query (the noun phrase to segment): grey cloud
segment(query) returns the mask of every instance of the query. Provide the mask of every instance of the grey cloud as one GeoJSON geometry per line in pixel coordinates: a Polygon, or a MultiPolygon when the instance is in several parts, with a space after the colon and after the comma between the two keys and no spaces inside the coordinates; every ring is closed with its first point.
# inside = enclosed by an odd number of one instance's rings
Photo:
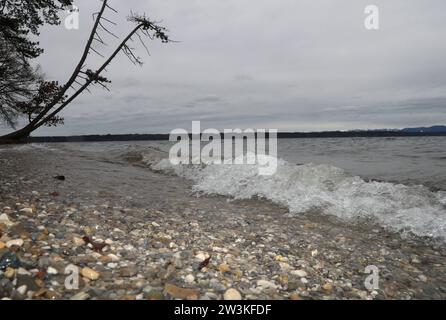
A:
{"type": "MultiPolygon", "coordinates": [[[[77,100],[64,111],[67,125],[57,128],[42,128],[37,134],[55,134],[153,132],[168,132],[174,128],[190,126],[190,121],[202,119],[205,125],[218,128],[243,127],[268,127],[294,131],[351,129],[362,128],[420,126],[446,122],[445,102],[446,82],[446,41],[445,2],[436,0],[415,1],[397,0],[374,0],[381,11],[381,30],[368,32],[363,25],[365,6],[371,3],[365,0],[303,0],[299,1],[241,0],[153,0],[111,1],[120,13],[107,16],[119,23],[112,30],[121,37],[132,27],[125,19],[131,8],[136,12],[146,12],[155,19],[160,20],[171,30],[172,37],[180,42],[165,45],[149,41],[150,57],[141,47],[137,53],[146,61],[143,67],[135,67],[121,54],[109,67],[106,76],[112,81],[110,94],[97,87],[77,100]]],[[[40,42],[46,51],[38,60],[49,79],[62,82],[67,79],[81,53],[92,23],[91,14],[100,5],[99,1],[77,0],[81,16],[79,31],[68,31],[62,27],[46,27],[41,30],[40,42]]],[[[109,54],[117,40],[106,36],[107,47],[97,48],[105,55],[109,54]]],[[[104,60],[94,54],[88,61],[88,67],[95,68],[104,60]]]]}
{"type": "Polygon", "coordinates": [[[244,74],[238,74],[234,76],[234,79],[240,81],[252,81],[256,80],[250,75],[244,74]]]}
{"type": "Polygon", "coordinates": [[[207,97],[203,97],[197,98],[190,102],[185,105],[186,108],[196,108],[203,107],[205,108],[211,106],[213,107],[217,105],[222,105],[225,103],[225,99],[215,96],[205,96],[207,97]]]}
{"type": "Polygon", "coordinates": [[[199,98],[195,100],[195,103],[212,103],[224,101],[221,98],[213,96],[209,96],[207,97],[199,98]]]}

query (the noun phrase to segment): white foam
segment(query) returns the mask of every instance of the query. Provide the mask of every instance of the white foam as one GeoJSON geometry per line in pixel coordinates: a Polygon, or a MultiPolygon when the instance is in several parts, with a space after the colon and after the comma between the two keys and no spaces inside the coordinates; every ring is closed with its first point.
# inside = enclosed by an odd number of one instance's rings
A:
{"type": "Polygon", "coordinates": [[[378,223],[396,230],[413,233],[417,235],[446,238],[446,192],[433,193],[423,186],[411,186],[382,182],[367,182],[359,177],[349,175],[342,169],[327,165],[320,165],[308,164],[297,166],[282,160],[278,160],[278,168],[276,174],[269,176],[259,175],[258,165],[172,165],[167,158],[151,166],[153,169],[176,174],[191,180],[195,182],[194,190],[207,194],[218,194],[232,197],[238,199],[247,199],[255,196],[262,197],[289,208],[290,212],[296,214],[316,209],[324,213],[334,215],[343,219],[372,218],[378,223]]]}
{"type": "Polygon", "coordinates": [[[55,151],[57,151],[57,149],[53,148],[46,144],[36,143],[31,143],[29,144],[25,144],[14,147],[13,149],[17,151],[40,150],[55,151]]]}
{"type": "Polygon", "coordinates": [[[56,149],[52,148],[45,144],[35,143],[31,143],[29,144],[16,144],[6,145],[2,148],[0,148],[0,151],[13,151],[24,152],[34,150],[43,150],[56,151],[56,149]]]}
{"type": "Polygon", "coordinates": [[[445,207],[446,205],[446,192],[442,191],[441,191],[437,193],[437,197],[441,204],[442,203],[445,207]]]}

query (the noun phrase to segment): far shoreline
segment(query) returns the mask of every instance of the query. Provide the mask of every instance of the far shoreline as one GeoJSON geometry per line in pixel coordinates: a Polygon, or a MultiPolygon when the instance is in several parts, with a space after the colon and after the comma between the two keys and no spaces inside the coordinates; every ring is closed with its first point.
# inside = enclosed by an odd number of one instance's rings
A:
{"type": "MultiPolygon", "coordinates": [[[[325,132],[280,132],[276,135],[278,139],[309,138],[380,138],[403,137],[437,137],[446,136],[446,132],[415,132],[393,131],[329,131],[325,132]]],[[[69,142],[103,142],[126,141],[158,141],[169,140],[169,134],[107,134],[103,135],[86,135],[64,136],[37,136],[28,138],[25,142],[34,143],[46,143],[69,142]]]]}

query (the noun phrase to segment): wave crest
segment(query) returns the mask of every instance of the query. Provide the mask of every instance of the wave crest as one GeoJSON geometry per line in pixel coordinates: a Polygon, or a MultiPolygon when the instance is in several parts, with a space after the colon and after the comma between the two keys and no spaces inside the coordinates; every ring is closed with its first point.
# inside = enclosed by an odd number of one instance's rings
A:
{"type": "Polygon", "coordinates": [[[413,233],[419,236],[446,238],[446,192],[433,193],[425,186],[410,186],[386,182],[366,181],[357,176],[350,175],[342,169],[328,165],[316,165],[312,164],[294,165],[279,159],[276,175],[268,176],[259,175],[259,164],[253,165],[238,165],[234,164],[216,165],[172,165],[168,159],[164,159],[150,166],[155,170],[173,174],[192,180],[194,184],[193,189],[204,194],[217,194],[232,197],[236,199],[248,199],[254,197],[262,197],[280,205],[288,207],[291,213],[297,214],[316,209],[326,214],[330,214],[343,219],[371,218],[380,224],[394,230],[413,233]]]}

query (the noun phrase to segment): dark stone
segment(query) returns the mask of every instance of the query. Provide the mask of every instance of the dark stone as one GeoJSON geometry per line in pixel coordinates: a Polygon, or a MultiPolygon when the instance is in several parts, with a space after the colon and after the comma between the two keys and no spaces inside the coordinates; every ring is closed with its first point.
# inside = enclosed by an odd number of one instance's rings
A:
{"type": "Polygon", "coordinates": [[[11,252],[8,252],[4,254],[3,255],[0,259],[0,270],[4,271],[5,270],[9,267],[16,269],[20,267],[21,265],[21,263],[19,259],[15,253],[11,252]]]}
{"type": "Polygon", "coordinates": [[[26,296],[21,294],[16,290],[13,290],[10,296],[12,300],[25,300],[26,298],[26,296]]]}
{"type": "Polygon", "coordinates": [[[27,286],[27,290],[32,291],[37,291],[41,288],[35,282],[33,277],[29,275],[17,275],[17,288],[21,287],[21,286],[25,285],[27,286]]]}
{"type": "Polygon", "coordinates": [[[3,298],[8,297],[10,296],[13,289],[13,287],[12,282],[5,278],[0,280],[0,299],[3,298]]]}
{"type": "Polygon", "coordinates": [[[100,297],[104,296],[107,292],[106,290],[96,288],[92,287],[93,288],[88,288],[90,289],[85,291],[90,295],[90,298],[96,297],[100,297]]]}
{"type": "Polygon", "coordinates": [[[290,280],[288,283],[288,290],[290,291],[294,291],[298,289],[298,288],[302,286],[301,282],[298,280],[290,280]]]}
{"type": "Polygon", "coordinates": [[[120,269],[120,276],[123,277],[132,277],[136,275],[138,271],[138,269],[133,265],[129,265],[131,266],[124,267],[120,269]]]}
{"type": "Polygon", "coordinates": [[[163,290],[151,290],[147,293],[144,293],[144,298],[148,300],[165,300],[165,297],[162,291],[163,290]]]}
{"type": "Polygon", "coordinates": [[[52,259],[49,257],[41,257],[38,262],[38,265],[40,269],[47,269],[52,263],[52,259]]]}

